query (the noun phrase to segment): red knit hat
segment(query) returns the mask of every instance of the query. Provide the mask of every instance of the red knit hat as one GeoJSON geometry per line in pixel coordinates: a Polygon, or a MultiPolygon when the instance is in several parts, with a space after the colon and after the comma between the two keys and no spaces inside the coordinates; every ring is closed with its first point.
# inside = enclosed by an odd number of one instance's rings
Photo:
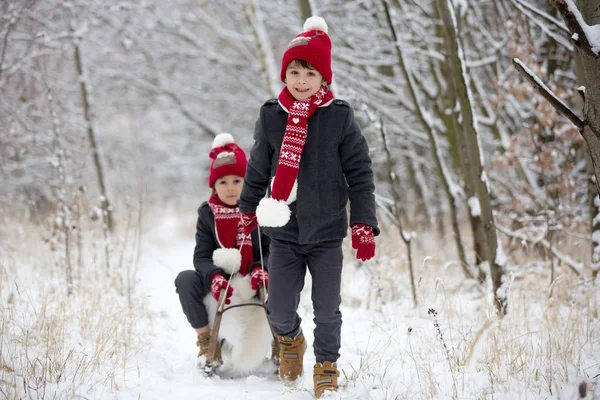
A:
{"type": "Polygon", "coordinates": [[[328,33],[328,28],[324,19],[315,15],[306,20],[303,27],[303,32],[295,37],[289,44],[287,49],[282,56],[281,81],[285,83],[286,69],[290,62],[297,59],[303,60],[311,64],[321,74],[329,85],[332,81],[331,58],[331,42],[328,33]]]}
{"type": "Polygon", "coordinates": [[[246,176],[247,158],[244,152],[235,142],[231,134],[227,133],[220,133],[215,137],[210,154],[211,161],[208,184],[212,188],[216,180],[228,175],[236,175],[242,177],[246,176]]]}

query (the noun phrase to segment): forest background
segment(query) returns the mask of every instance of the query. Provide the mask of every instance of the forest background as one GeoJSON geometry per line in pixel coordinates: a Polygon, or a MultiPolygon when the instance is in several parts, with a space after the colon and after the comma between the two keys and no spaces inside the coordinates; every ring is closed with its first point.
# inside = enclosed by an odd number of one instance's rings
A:
{"type": "MultiPolygon", "coordinates": [[[[333,44],[334,95],[349,102],[370,145],[376,179],[376,197],[382,229],[376,260],[362,265],[348,259],[349,269],[368,274],[366,292],[352,295],[348,303],[367,310],[399,301],[433,319],[423,289],[428,281],[435,292],[450,278],[452,295],[474,293],[484,311],[452,346],[463,355],[450,356],[441,332],[433,330],[433,342],[440,343],[452,377],[446,393],[458,394],[454,370],[469,363],[478,343],[512,335],[502,316],[529,322],[527,303],[539,307],[540,336],[533,340],[551,371],[510,369],[504,383],[526,377],[525,393],[532,388],[551,396],[557,381],[579,390],[594,390],[600,374],[596,361],[581,361],[599,345],[597,276],[600,269],[600,202],[597,189],[600,148],[600,5],[595,0],[427,0],[286,0],[169,1],[2,0],[0,7],[0,288],[1,301],[0,392],[9,397],[37,394],[49,384],[70,396],[103,364],[126,366],[148,344],[135,338],[154,315],[144,302],[143,276],[148,263],[147,238],[160,230],[165,239],[182,231],[192,240],[196,209],[207,196],[208,153],[215,134],[228,131],[248,151],[260,105],[280,92],[280,56],[308,16],[319,15],[326,19],[333,44]],[[85,351],[64,342],[75,331],[91,339],[94,357],[76,358],[85,351]],[[58,370],[72,377],[72,384],[64,388],[58,370]],[[554,370],[556,352],[564,364],[560,373],[554,370]],[[407,284],[400,290],[396,273],[407,284]]],[[[423,397],[434,397],[441,390],[435,384],[418,389],[423,397]]],[[[115,392],[115,379],[105,379],[86,388],[106,386],[115,392]]]]}

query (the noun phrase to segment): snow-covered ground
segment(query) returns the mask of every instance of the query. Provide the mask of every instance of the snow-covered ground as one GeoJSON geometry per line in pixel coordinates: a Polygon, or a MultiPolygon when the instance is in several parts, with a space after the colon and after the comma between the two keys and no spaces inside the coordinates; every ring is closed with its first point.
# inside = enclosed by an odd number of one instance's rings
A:
{"type": "MultiPolygon", "coordinates": [[[[414,309],[402,242],[390,237],[378,241],[378,261],[360,265],[347,253],[343,286],[343,320],[341,357],[339,361],[341,389],[331,398],[344,399],[577,399],[579,383],[586,381],[590,399],[600,376],[600,348],[599,289],[588,283],[580,282],[561,272],[549,298],[548,272],[538,262],[514,268],[509,291],[510,312],[502,321],[496,320],[487,295],[488,290],[464,279],[456,263],[444,258],[445,246],[431,245],[431,261],[415,263],[419,306],[414,309]]],[[[137,314],[123,321],[124,333],[116,327],[107,332],[129,342],[124,344],[111,337],[111,348],[93,335],[114,321],[114,315],[127,312],[127,304],[108,295],[104,297],[108,304],[90,306],[93,287],[86,293],[79,292],[64,308],[63,315],[78,314],[67,321],[57,340],[64,341],[62,359],[69,365],[74,359],[89,360],[102,350],[95,368],[89,367],[78,375],[76,362],[65,376],[78,384],[71,384],[62,377],[37,388],[32,383],[31,361],[26,388],[6,385],[0,391],[7,398],[165,399],[312,399],[313,327],[308,276],[300,311],[309,347],[304,362],[307,373],[301,385],[295,389],[283,388],[270,364],[253,376],[231,379],[219,377],[205,378],[195,365],[195,334],[183,316],[173,282],[178,272],[192,267],[193,222],[167,217],[144,236],[133,310],[137,314]],[[85,319],[90,321],[88,330],[80,328],[85,319]],[[73,348],[73,357],[66,357],[73,348]]],[[[18,268],[19,256],[4,246],[2,256],[3,273],[0,288],[3,314],[0,353],[0,382],[20,384],[25,373],[17,369],[19,359],[37,359],[39,383],[43,381],[44,355],[17,357],[20,346],[9,339],[23,337],[17,326],[44,326],[44,332],[31,332],[40,350],[50,326],[35,319],[41,307],[37,300],[53,294],[44,291],[42,267],[27,265],[18,268]],[[30,315],[27,323],[14,316],[30,315]]],[[[29,352],[35,351],[36,345],[29,345],[29,352]]],[[[59,281],[62,276],[52,276],[51,280],[59,281]]]]}

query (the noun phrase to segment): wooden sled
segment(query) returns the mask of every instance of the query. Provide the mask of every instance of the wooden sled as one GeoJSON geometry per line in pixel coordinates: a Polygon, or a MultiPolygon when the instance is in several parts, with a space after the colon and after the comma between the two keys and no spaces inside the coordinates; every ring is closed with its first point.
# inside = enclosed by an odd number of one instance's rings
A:
{"type": "MultiPolygon", "coordinates": [[[[255,306],[263,308],[266,314],[266,306],[265,302],[267,292],[263,285],[260,285],[259,290],[261,303],[249,303],[237,304],[225,307],[226,293],[226,289],[221,289],[217,306],[215,317],[211,328],[209,346],[207,356],[207,361],[204,370],[205,375],[212,376],[214,372],[220,365],[219,360],[216,360],[217,347],[219,343],[219,331],[223,314],[227,311],[237,307],[255,306]]],[[[277,364],[279,364],[279,342],[270,322],[267,318],[271,332],[273,336],[273,341],[271,349],[271,359],[277,364]]]]}

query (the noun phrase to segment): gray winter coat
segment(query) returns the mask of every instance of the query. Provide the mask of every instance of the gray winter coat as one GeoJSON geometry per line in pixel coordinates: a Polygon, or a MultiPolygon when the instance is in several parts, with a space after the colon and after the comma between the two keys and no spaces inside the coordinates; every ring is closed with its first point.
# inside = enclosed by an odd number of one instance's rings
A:
{"type": "MultiPolygon", "coordinates": [[[[292,212],[290,220],[285,226],[278,228],[265,227],[261,229],[272,238],[303,244],[312,244],[345,237],[348,230],[347,204],[350,199],[350,224],[363,223],[372,227],[375,235],[379,235],[374,198],[374,182],[368,145],[355,120],[353,110],[346,101],[336,99],[329,106],[318,108],[308,122],[308,131],[298,174],[297,200],[289,206],[292,212]]],[[[272,178],[275,174],[288,115],[275,98],[266,102],[261,108],[259,118],[255,125],[254,144],[251,150],[247,171],[239,203],[241,212],[255,211],[259,202],[264,196],[272,178]]]]}
{"type": "MultiPolygon", "coordinates": [[[[221,247],[217,242],[214,218],[214,216],[207,201],[198,208],[198,216],[195,239],[196,243],[193,259],[194,266],[196,270],[201,276],[204,293],[210,293],[210,287],[213,275],[220,272],[226,279],[229,279],[229,274],[225,273],[221,268],[214,266],[212,258],[214,250],[221,247]]],[[[254,261],[250,268],[250,273],[256,266],[260,266],[260,252],[258,234],[258,230],[254,230],[251,235],[252,239],[253,255],[254,261]]],[[[264,264],[264,268],[268,270],[268,263],[270,239],[264,235],[261,235],[261,241],[264,264]]]]}

